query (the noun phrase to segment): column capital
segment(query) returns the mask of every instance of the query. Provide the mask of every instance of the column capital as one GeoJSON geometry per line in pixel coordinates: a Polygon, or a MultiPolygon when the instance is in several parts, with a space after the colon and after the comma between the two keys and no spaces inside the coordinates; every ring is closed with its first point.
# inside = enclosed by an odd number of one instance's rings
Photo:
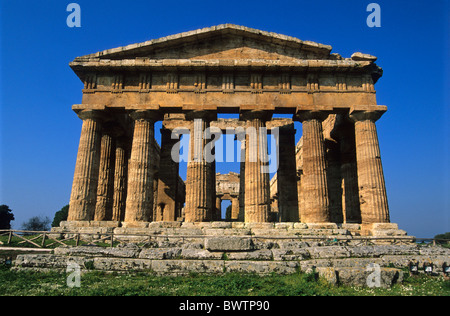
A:
{"type": "Polygon", "coordinates": [[[134,120],[143,120],[152,121],[154,122],[163,118],[160,112],[156,110],[135,110],[129,113],[130,117],[134,120]]]}
{"type": "Polygon", "coordinates": [[[295,120],[302,122],[310,120],[317,120],[321,122],[325,120],[332,112],[333,111],[327,110],[298,110],[292,119],[295,120]]]}
{"type": "Polygon", "coordinates": [[[354,122],[368,120],[375,122],[376,121],[386,112],[386,109],[381,109],[379,110],[354,110],[349,113],[349,115],[350,119],[354,122]]]}
{"type": "Polygon", "coordinates": [[[77,113],[78,117],[83,120],[90,119],[103,121],[107,119],[107,116],[105,112],[101,110],[93,110],[89,109],[87,110],[83,110],[77,113]]]}
{"type": "Polygon", "coordinates": [[[243,121],[248,121],[257,119],[263,121],[267,121],[271,119],[272,117],[272,111],[268,110],[244,110],[240,112],[240,117],[239,119],[243,121]]]}
{"type": "Polygon", "coordinates": [[[185,116],[186,120],[191,120],[200,119],[211,122],[217,120],[217,111],[213,110],[191,110],[193,111],[186,112],[185,116]]]}

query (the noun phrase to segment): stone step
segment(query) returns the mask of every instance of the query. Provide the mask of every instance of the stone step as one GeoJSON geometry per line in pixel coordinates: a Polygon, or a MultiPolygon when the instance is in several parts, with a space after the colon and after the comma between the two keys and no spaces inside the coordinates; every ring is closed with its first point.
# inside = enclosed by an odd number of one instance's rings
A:
{"type": "Polygon", "coordinates": [[[77,263],[83,271],[95,270],[104,271],[126,272],[133,271],[149,272],[159,275],[186,275],[192,273],[212,274],[217,275],[225,273],[255,273],[259,275],[266,275],[274,273],[281,274],[292,274],[301,271],[315,274],[334,284],[343,284],[357,286],[371,286],[367,283],[371,274],[377,267],[379,274],[379,286],[388,287],[397,282],[401,282],[403,278],[403,272],[398,269],[389,268],[378,266],[374,263],[369,261],[363,263],[351,264],[350,259],[345,262],[351,266],[318,266],[313,269],[303,266],[299,261],[292,261],[260,260],[256,261],[218,260],[156,260],[136,258],[111,258],[99,257],[93,258],[56,256],[52,255],[27,255],[16,258],[14,270],[57,270],[64,271],[69,264],[77,263]]]}
{"type": "Polygon", "coordinates": [[[402,280],[402,273],[399,269],[408,268],[411,261],[416,261],[421,268],[426,263],[433,263],[435,273],[443,273],[443,264],[449,262],[450,249],[440,247],[422,248],[417,246],[381,245],[352,247],[346,246],[318,246],[310,247],[305,242],[300,248],[295,244],[285,244],[283,248],[268,248],[256,249],[253,244],[244,241],[219,244],[223,237],[209,240],[205,248],[200,245],[182,248],[141,248],[136,245],[131,244],[126,247],[107,248],[82,246],[83,247],[62,247],[54,249],[53,254],[21,254],[15,259],[13,270],[53,270],[64,271],[70,263],[77,263],[82,271],[94,270],[124,272],[137,271],[150,272],[159,275],[182,275],[194,273],[218,274],[232,272],[256,273],[263,275],[274,273],[283,274],[291,274],[299,271],[316,274],[335,284],[346,284],[364,286],[372,272],[380,273],[381,286],[389,286],[402,280]]]}
{"type": "Polygon", "coordinates": [[[309,260],[314,265],[314,261],[323,259],[336,260],[348,258],[357,259],[370,259],[373,263],[375,259],[384,258],[404,258],[399,265],[405,266],[405,260],[411,260],[415,257],[428,258],[450,259],[450,249],[436,247],[434,251],[426,248],[422,249],[417,246],[383,245],[349,247],[345,246],[331,246],[297,247],[291,244],[285,244],[284,247],[258,248],[248,240],[231,240],[220,238],[207,240],[206,245],[189,245],[185,247],[141,248],[135,245],[124,247],[109,248],[84,246],[78,247],[59,247],[54,250],[54,255],[72,257],[99,257],[132,258],[159,260],[171,259],[200,260],[206,259],[211,260],[265,260],[288,261],[300,261],[309,260]]]}

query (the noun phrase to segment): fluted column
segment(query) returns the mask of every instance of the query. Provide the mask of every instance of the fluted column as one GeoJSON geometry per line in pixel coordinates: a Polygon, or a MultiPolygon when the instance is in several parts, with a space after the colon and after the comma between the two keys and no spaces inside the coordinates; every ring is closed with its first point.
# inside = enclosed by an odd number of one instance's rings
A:
{"type": "Polygon", "coordinates": [[[71,195],[69,205],[68,221],[88,221],[93,219],[95,210],[98,179],[101,141],[101,112],[92,110],[84,110],[77,114],[83,121],[74,175],[71,195]]]}
{"type": "Polygon", "coordinates": [[[101,150],[99,167],[99,171],[97,193],[97,199],[94,218],[95,221],[103,221],[112,220],[112,209],[113,203],[114,181],[115,145],[111,129],[104,129],[101,141],[101,150]]]}
{"type": "Polygon", "coordinates": [[[130,115],[134,120],[134,129],[131,153],[129,163],[125,219],[125,223],[147,222],[152,220],[153,204],[154,195],[153,188],[154,177],[152,167],[152,161],[154,153],[154,123],[157,119],[157,114],[151,111],[138,110],[131,113],[130,115]]]}
{"type": "Polygon", "coordinates": [[[187,119],[193,121],[190,134],[189,160],[187,166],[186,191],[185,222],[203,222],[212,220],[212,214],[214,207],[212,197],[212,189],[216,190],[212,183],[213,179],[211,163],[206,161],[204,154],[204,149],[207,141],[204,136],[204,130],[210,126],[210,121],[214,119],[214,114],[207,111],[193,111],[185,115],[187,119]]]}
{"type": "Polygon", "coordinates": [[[116,143],[115,154],[114,184],[113,200],[112,221],[123,221],[125,217],[125,211],[127,188],[127,180],[128,150],[128,145],[127,138],[123,137],[117,139],[116,143]]]}
{"type": "Polygon", "coordinates": [[[245,151],[246,153],[245,138],[246,138],[244,129],[236,129],[236,139],[240,141],[240,164],[239,187],[239,206],[238,221],[245,221],[245,215],[244,217],[245,211],[245,151]]]}
{"type": "Polygon", "coordinates": [[[222,197],[216,195],[215,200],[215,214],[213,220],[220,221],[222,217],[221,212],[221,207],[222,197]]]}
{"type": "Polygon", "coordinates": [[[239,197],[237,196],[232,196],[231,201],[231,207],[232,205],[231,212],[231,220],[235,220],[234,221],[238,220],[239,216],[239,197]]]}
{"type": "Polygon", "coordinates": [[[303,199],[302,209],[300,211],[300,217],[303,223],[322,223],[330,221],[329,203],[326,168],[324,141],[322,126],[322,121],[328,116],[329,112],[315,111],[301,111],[294,117],[298,120],[302,122],[303,136],[303,172],[301,180],[301,192],[303,199]]]}
{"type": "Polygon", "coordinates": [[[266,111],[250,111],[241,113],[241,120],[246,121],[247,135],[246,134],[245,174],[245,222],[268,222],[270,209],[270,180],[268,170],[268,159],[267,134],[264,130],[266,121],[270,118],[271,114],[266,111]]]}
{"type": "Polygon", "coordinates": [[[358,180],[360,205],[361,213],[361,220],[363,224],[380,223],[389,223],[390,221],[385,182],[381,159],[380,151],[375,121],[381,117],[384,111],[355,111],[350,114],[351,119],[355,121],[355,138],[358,180]]]}

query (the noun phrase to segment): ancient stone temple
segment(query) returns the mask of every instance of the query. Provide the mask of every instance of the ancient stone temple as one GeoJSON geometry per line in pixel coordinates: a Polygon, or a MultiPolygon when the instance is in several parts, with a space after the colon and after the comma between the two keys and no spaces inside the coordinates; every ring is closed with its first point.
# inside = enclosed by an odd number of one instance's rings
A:
{"type": "Polygon", "coordinates": [[[230,220],[248,223],[293,222],[312,224],[360,224],[369,232],[376,227],[389,227],[390,219],[376,126],[376,122],[387,110],[386,106],[378,105],[374,85],[383,73],[374,56],[357,53],[346,59],[331,51],[331,46],[240,26],[224,24],[77,57],[69,65],[84,84],[82,103],[74,105],[73,109],[82,121],[81,133],[71,195],[68,221],[72,226],[144,227],[152,222],[208,222],[220,220],[220,200],[227,199],[232,202],[230,220]],[[213,133],[233,132],[241,148],[240,174],[216,175],[214,160],[203,153],[213,143],[213,133]],[[186,181],[180,179],[177,147],[183,134],[189,134],[189,154],[186,181]],[[268,134],[277,135],[277,173],[271,180],[266,169],[268,162],[268,134]],[[155,139],[155,124],[162,121],[160,146],[155,139]],[[217,119],[218,114],[239,114],[239,119],[217,119]],[[290,119],[275,119],[276,114],[291,115],[290,119]],[[300,122],[302,131],[295,131],[294,122],[300,122]],[[302,135],[300,142],[296,143],[296,132],[302,135]]]}

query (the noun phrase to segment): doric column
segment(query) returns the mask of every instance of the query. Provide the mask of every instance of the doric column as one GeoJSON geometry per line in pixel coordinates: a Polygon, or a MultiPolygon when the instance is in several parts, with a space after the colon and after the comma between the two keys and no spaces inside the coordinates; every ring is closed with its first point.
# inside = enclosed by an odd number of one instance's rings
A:
{"type": "Polygon", "coordinates": [[[160,159],[158,185],[157,204],[157,209],[155,221],[176,221],[176,215],[178,187],[178,178],[179,164],[172,159],[172,149],[179,140],[177,139],[172,139],[172,133],[171,129],[161,128],[161,144],[160,159]]]}
{"type": "Polygon", "coordinates": [[[302,122],[303,136],[303,145],[302,149],[303,157],[303,172],[301,180],[301,193],[303,198],[303,202],[300,217],[303,223],[321,223],[330,221],[329,204],[327,181],[325,153],[324,146],[324,140],[322,126],[322,121],[327,117],[329,113],[324,111],[300,111],[294,118],[302,122]]]}
{"type": "Polygon", "coordinates": [[[389,223],[390,221],[388,204],[386,190],[379,145],[375,121],[381,117],[384,111],[353,111],[350,115],[351,119],[355,122],[355,139],[358,179],[360,207],[361,211],[361,220],[363,224],[378,223],[389,223]]]}
{"type": "Polygon", "coordinates": [[[191,125],[189,153],[189,160],[187,166],[186,193],[185,218],[186,222],[202,222],[211,220],[213,211],[212,190],[216,188],[212,184],[213,179],[211,162],[207,162],[204,156],[204,149],[207,142],[204,136],[205,129],[209,127],[211,122],[214,118],[216,114],[206,111],[192,111],[186,115],[186,119],[193,121],[191,125]]]}
{"type": "Polygon", "coordinates": [[[153,111],[138,110],[131,113],[130,115],[134,120],[134,130],[132,143],[131,156],[129,162],[127,192],[125,218],[125,222],[130,223],[152,221],[151,217],[153,210],[153,201],[154,197],[153,186],[154,177],[152,167],[152,161],[154,153],[154,123],[158,118],[158,114],[153,111]]]}
{"type": "Polygon", "coordinates": [[[231,200],[231,204],[232,208],[231,209],[231,219],[234,220],[238,220],[239,216],[239,197],[237,196],[232,196],[231,200]]]}
{"type": "Polygon", "coordinates": [[[112,209],[113,203],[114,181],[115,147],[115,141],[113,135],[113,130],[110,128],[104,128],[101,143],[101,150],[99,167],[99,171],[97,193],[97,199],[94,218],[95,221],[103,221],[112,220],[112,209]]]}
{"type": "Polygon", "coordinates": [[[125,137],[121,137],[116,140],[115,157],[114,182],[113,204],[112,219],[114,221],[123,221],[125,217],[125,211],[127,188],[127,176],[128,154],[128,139],[125,137]]]}
{"type": "Polygon", "coordinates": [[[267,134],[264,130],[266,121],[270,119],[271,113],[266,111],[248,111],[241,113],[240,119],[246,121],[246,134],[245,173],[245,222],[268,222],[270,209],[270,182],[268,168],[268,159],[267,134]]]}
{"type": "Polygon", "coordinates": [[[277,178],[279,218],[284,222],[299,222],[298,201],[298,193],[296,189],[297,184],[295,148],[295,133],[294,124],[279,127],[278,148],[278,165],[277,178]]]}
{"type": "Polygon", "coordinates": [[[245,138],[246,138],[244,129],[237,129],[236,137],[240,142],[240,164],[239,187],[239,210],[238,219],[239,221],[243,221],[245,220],[244,216],[245,212],[245,150],[246,152],[245,145],[245,138]]]}
{"type": "Polygon", "coordinates": [[[101,141],[101,112],[92,110],[84,110],[77,114],[83,121],[75,169],[69,208],[68,221],[88,221],[93,219],[95,209],[98,178],[101,141]]]}
{"type": "Polygon", "coordinates": [[[221,213],[221,204],[222,200],[221,196],[217,196],[216,194],[215,201],[215,214],[213,220],[219,221],[219,219],[220,221],[222,216],[221,213]]]}

